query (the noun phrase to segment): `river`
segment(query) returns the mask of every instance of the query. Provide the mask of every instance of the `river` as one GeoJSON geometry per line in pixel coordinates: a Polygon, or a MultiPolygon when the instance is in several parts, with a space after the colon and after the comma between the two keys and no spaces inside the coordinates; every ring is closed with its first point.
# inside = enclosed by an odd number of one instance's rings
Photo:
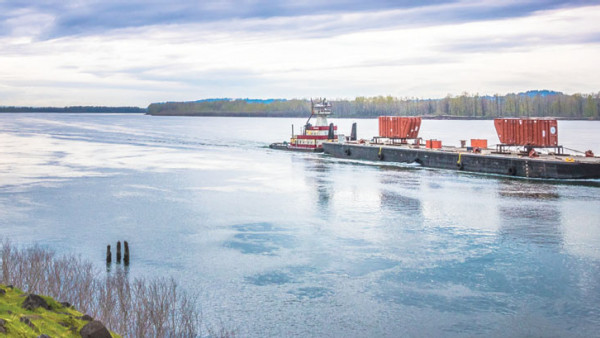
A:
{"type": "MultiPolygon", "coordinates": [[[[239,336],[397,337],[402,336],[598,336],[600,323],[600,181],[565,182],[519,179],[422,168],[408,165],[377,165],[339,160],[322,155],[270,150],[267,144],[288,139],[293,123],[298,131],[305,119],[189,117],[155,117],[133,114],[0,114],[0,236],[24,246],[37,243],[62,253],[81,255],[95,264],[102,273],[113,273],[104,264],[106,245],[127,239],[132,252],[129,277],[173,276],[180,285],[199,294],[205,325],[235,330],[239,336]]],[[[487,138],[490,145],[497,143],[492,121],[424,121],[421,136],[440,139],[446,144],[458,144],[460,139],[487,138]]],[[[569,149],[600,151],[600,122],[559,121],[559,142],[569,149]]],[[[349,134],[351,122],[358,122],[359,138],[369,138],[377,133],[377,120],[334,120],[341,133],[349,134]]]]}

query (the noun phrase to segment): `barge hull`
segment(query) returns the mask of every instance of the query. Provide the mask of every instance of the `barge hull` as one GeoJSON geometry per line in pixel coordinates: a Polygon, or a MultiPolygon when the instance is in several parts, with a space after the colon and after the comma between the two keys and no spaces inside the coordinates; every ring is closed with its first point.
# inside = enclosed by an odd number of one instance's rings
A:
{"type": "Polygon", "coordinates": [[[509,156],[498,154],[483,155],[466,152],[456,152],[440,150],[418,149],[403,147],[371,145],[339,143],[327,142],[323,144],[324,152],[336,158],[385,162],[418,163],[425,167],[491,174],[530,178],[555,179],[600,179],[600,162],[569,162],[557,160],[548,160],[525,157],[509,156]]]}

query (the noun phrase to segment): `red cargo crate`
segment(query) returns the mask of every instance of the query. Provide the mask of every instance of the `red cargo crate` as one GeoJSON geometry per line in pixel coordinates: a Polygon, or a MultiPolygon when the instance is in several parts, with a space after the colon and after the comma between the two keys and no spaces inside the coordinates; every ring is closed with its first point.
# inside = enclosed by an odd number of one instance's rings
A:
{"type": "Polygon", "coordinates": [[[418,134],[421,122],[421,117],[411,117],[389,116],[379,116],[379,136],[382,137],[400,139],[413,139],[418,138],[418,134]]]}
{"type": "Polygon", "coordinates": [[[486,149],[487,147],[487,139],[471,139],[471,147],[476,148],[486,149]]]}
{"type": "Polygon", "coordinates": [[[501,143],[507,145],[547,147],[554,147],[558,145],[558,135],[557,120],[553,119],[537,119],[515,118],[499,118],[494,120],[494,124],[501,143]]]}
{"type": "Polygon", "coordinates": [[[426,140],[426,148],[431,149],[441,149],[442,147],[442,141],[440,140],[426,140]]]}

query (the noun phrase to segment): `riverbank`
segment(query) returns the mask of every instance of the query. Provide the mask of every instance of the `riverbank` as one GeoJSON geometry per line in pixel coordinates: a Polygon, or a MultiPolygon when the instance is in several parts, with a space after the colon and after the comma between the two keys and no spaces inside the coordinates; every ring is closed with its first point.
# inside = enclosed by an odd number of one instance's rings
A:
{"type": "Polygon", "coordinates": [[[52,337],[63,336],[62,331],[79,332],[93,317],[111,329],[126,337],[139,337],[148,336],[157,337],[178,336],[193,337],[201,334],[201,320],[197,295],[188,293],[179,287],[174,279],[160,278],[148,279],[136,278],[131,281],[124,269],[115,269],[115,273],[102,273],[94,268],[91,263],[76,256],[66,255],[58,256],[52,250],[36,246],[25,248],[19,248],[7,241],[3,241],[1,251],[2,265],[0,281],[3,285],[0,297],[0,318],[6,322],[2,325],[8,333],[21,333],[25,336],[47,334],[52,337]],[[44,296],[35,296],[37,306],[25,308],[30,294],[44,296]]]}
{"type": "Polygon", "coordinates": [[[67,302],[59,302],[50,297],[28,294],[13,286],[0,284],[0,333],[8,336],[35,337],[63,337],[75,335],[101,337],[120,337],[119,335],[109,331],[101,322],[76,310],[67,302]]]}

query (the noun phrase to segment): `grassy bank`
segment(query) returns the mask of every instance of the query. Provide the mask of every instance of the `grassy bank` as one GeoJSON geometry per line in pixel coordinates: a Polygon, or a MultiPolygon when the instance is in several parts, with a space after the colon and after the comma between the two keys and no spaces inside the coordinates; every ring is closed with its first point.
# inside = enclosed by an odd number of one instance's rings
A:
{"type": "MultiPolygon", "coordinates": [[[[52,250],[36,246],[20,249],[6,240],[1,243],[1,254],[2,264],[0,283],[18,288],[6,291],[10,301],[0,303],[0,318],[9,319],[13,324],[15,317],[5,318],[9,311],[15,313],[15,297],[19,297],[19,289],[29,293],[49,296],[60,302],[68,302],[76,309],[100,321],[109,329],[126,337],[195,337],[203,334],[201,324],[198,297],[181,289],[173,279],[159,278],[150,279],[136,278],[132,280],[120,269],[112,273],[101,273],[88,261],[76,256],[58,255],[52,250]]],[[[75,310],[53,307],[52,313],[69,312],[75,310]]],[[[47,319],[59,321],[67,319],[48,314],[47,319]]],[[[77,320],[72,326],[77,327],[82,323],[77,320]]],[[[80,314],[76,310],[71,317],[80,314]]],[[[22,325],[17,323],[18,328],[25,329],[22,325]]],[[[49,299],[52,304],[61,304],[49,299]]]]}
{"type": "MultiPolygon", "coordinates": [[[[46,296],[41,296],[49,308],[39,307],[32,309],[27,309],[22,306],[27,300],[27,294],[19,289],[0,284],[0,334],[5,334],[12,337],[36,337],[43,334],[53,337],[64,337],[77,336],[83,327],[90,322],[92,318],[85,316],[71,307],[67,304],[62,304],[51,298],[46,296]]],[[[119,337],[117,334],[111,333],[111,337],[119,337]]]]}

